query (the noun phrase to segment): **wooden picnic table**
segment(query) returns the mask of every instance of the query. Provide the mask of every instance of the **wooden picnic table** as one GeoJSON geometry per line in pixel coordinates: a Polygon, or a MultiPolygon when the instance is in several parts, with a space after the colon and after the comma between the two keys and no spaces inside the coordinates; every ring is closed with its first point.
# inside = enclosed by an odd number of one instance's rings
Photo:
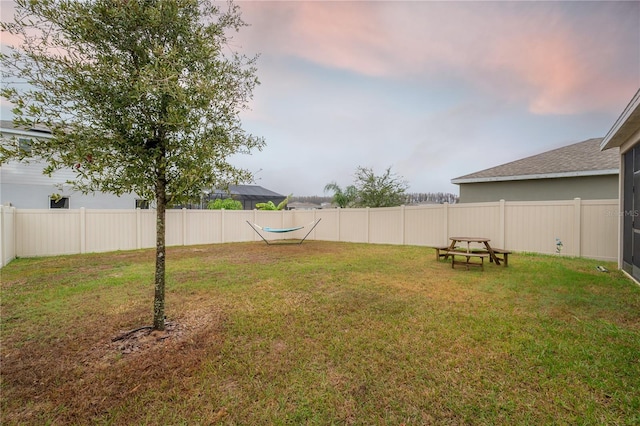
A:
{"type": "MultiPolygon", "coordinates": [[[[490,239],[483,237],[450,237],[451,242],[448,251],[451,256],[460,255],[465,255],[467,252],[470,256],[474,253],[471,248],[471,243],[483,244],[484,248],[483,252],[486,252],[489,256],[492,262],[496,262],[496,265],[500,265],[500,259],[497,257],[489,243],[490,239]],[[457,247],[460,243],[466,243],[466,250],[457,247]]],[[[452,260],[452,268],[455,263],[455,256],[452,260]]],[[[467,266],[469,263],[469,257],[467,257],[467,266]]],[[[474,252],[477,254],[482,254],[482,252],[474,252]]]]}

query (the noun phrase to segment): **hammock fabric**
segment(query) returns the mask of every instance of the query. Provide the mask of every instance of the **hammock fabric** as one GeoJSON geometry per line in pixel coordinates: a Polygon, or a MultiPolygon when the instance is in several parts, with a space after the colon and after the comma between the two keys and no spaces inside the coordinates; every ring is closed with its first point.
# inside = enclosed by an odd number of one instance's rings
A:
{"type": "Polygon", "coordinates": [[[261,227],[255,224],[254,224],[256,227],[267,232],[278,233],[285,233],[294,231],[305,228],[304,227],[304,226],[295,227],[291,228],[277,228],[265,227],[261,227]]]}
{"type": "Polygon", "coordinates": [[[296,244],[301,244],[313,230],[321,220],[321,219],[316,220],[307,225],[287,228],[282,228],[262,227],[256,224],[246,221],[251,227],[262,239],[267,245],[271,244],[257,229],[261,230],[265,232],[276,233],[286,233],[296,231],[302,229],[306,227],[311,226],[311,228],[304,237],[296,244]]]}

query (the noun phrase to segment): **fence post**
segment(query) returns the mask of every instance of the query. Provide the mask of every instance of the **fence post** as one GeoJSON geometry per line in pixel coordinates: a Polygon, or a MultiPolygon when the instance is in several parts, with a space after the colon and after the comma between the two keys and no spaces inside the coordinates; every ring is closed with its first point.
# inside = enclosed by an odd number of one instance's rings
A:
{"type": "Polygon", "coordinates": [[[182,244],[183,246],[187,245],[187,209],[183,207],[181,216],[182,220],[182,244]]]}
{"type": "Polygon", "coordinates": [[[5,225],[5,219],[4,217],[5,213],[4,211],[5,207],[0,204],[0,268],[4,267],[5,251],[6,251],[5,244],[6,237],[4,223],[5,225]]]}
{"type": "Polygon", "coordinates": [[[141,211],[140,207],[135,208],[136,218],[136,249],[141,249],[141,211]]]}
{"type": "Polygon", "coordinates": [[[579,257],[581,256],[581,234],[582,230],[581,223],[581,213],[582,207],[580,198],[575,198],[574,201],[574,240],[573,242],[575,246],[575,253],[572,255],[579,257]]]}
{"type": "Polygon", "coordinates": [[[369,243],[370,243],[370,207],[366,207],[366,242],[369,243]]]}
{"type": "MultiPolygon", "coordinates": [[[[259,223],[258,218],[258,211],[257,209],[253,209],[253,222],[254,224],[258,224],[259,223]]],[[[256,232],[252,232],[253,241],[259,241],[258,239],[259,237],[256,232]]]]}
{"type": "Polygon", "coordinates": [[[405,205],[401,205],[401,245],[405,245],[405,213],[406,215],[405,209],[405,205]]]}
{"type": "Polygon", "coordinates": [[[223,207],[220,211],[220,233],[221,243],[224,243],[225,241],[225,210],[223,207]]]}
{"type": "Polygon", "coordinates": [[[339,207],[338,206],[336,211],[337,213],[337,220],[336,218],[337,224],[336,228],[337,230],[336,241],[340,241],[341,229],[340,223],[341,213],[341,208],[339,207]]]}
{"type": "Polygon", "coordinates": [[[499,247],[501,248],[508,249],[505,245],[506,223],[505,217],[506,205],[505,200],[501,198],[499,208],[500,209],[499,216],[499,247]]]}
{"type": "Polygon", "coordinates": [[[448,245],[449,232],[448,227],[448,217],[449,213],[448,211],[449,207],[449,203],[444,201],[443,206],[443,219],[444,223],[443,230],[443,240],[441,241],[444,241],[443,245],[448,245]]]}
{"type": "Polygon", "coordinates": [[[86,252],[86,211],[85,207],[81,207],[80,210],[80,253],[83,254],[86,252]]]}

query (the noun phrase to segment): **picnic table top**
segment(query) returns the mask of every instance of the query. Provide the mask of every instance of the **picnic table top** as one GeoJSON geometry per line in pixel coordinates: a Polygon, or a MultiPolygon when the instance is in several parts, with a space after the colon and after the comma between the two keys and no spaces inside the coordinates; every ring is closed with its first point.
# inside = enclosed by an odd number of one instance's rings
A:
{"type": "Polygon", "coordinates": [[[471,242],[489,242],[490,240],[489,238],[483,237],[450,237],[450,240],[454,241],[471,242]]]}

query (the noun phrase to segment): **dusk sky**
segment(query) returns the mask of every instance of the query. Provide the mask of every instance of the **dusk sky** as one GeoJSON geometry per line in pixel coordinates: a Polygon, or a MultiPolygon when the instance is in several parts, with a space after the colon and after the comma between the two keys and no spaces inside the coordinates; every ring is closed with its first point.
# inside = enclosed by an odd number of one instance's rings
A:
{"type": "MultiPolygon", "coordinates": [[[[606,134],[640,86],[640,2],[445,2],[413,1],[305,2],[239,1],[244,20],[250,25],[235,35],[230,47],[250,56],[260,54],[257,65],[261,85],[255,90],[251,110],[242,114],[245,130],[266,139],[264,151],[234,158],[234,163],[255,172],[256,183],[281,194],[322,195],[325,184],[334,181],[342,187],[352,184],[357,166],[372,168],[379,176],[387,167],[409,183],[409,192],[459,192],[450,179],[531,155],[606,134]]],[[[10,107],[2,100],[2,119],[10,119],[10,107]]]]}

